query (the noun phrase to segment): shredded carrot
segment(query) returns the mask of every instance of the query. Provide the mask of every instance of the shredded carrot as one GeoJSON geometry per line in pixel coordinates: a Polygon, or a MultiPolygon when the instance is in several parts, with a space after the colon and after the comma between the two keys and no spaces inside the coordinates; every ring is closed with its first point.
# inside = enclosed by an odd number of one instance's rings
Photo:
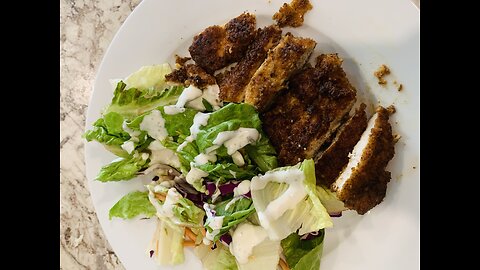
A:
{"type": "Polygon", "coordinates": [[[187,227],[185,227],[185,235],[191,240],[195,242],[196,242],[196,240],[197,236],[187,227]]]}
{"type": "Polygon", "coordinates": [[[281,258],[280,257],[279,264],[282,269],[283,270],[290,270],[290,269],[287,263],[281,258]]]}
{"type": "Polygon", "coordinates": [[[195,242],[193,241],[184,241],[183,244],[183,246],[187,247],[188,246],[195,246],[195,242]]]}
{"type": "Polygon", "coordinates": [[[205,237],[206,235],[206,231],[204,227],[202,227],[201,230],[203,236],[205,237]]]}
{"type": "Polygon", "coordinates": [[[160,200],[163,201],[165,201],[166,200],[166,196],[163,194],[159,193],[155,193],[155,197],[160,200]]]}

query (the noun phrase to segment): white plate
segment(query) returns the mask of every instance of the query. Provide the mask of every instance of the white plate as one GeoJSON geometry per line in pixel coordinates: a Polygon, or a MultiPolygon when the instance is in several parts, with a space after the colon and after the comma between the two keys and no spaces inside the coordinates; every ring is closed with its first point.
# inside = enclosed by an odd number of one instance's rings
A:
{"type": "MultiPolygon", "coordinates": [[[[335,227],[327,230],[321,268],[340,270],[365,269],[371,270],[398,269],[419,269],[419,11],[409,0],[321,0],[312,2],[314,7],[306,16],[304,26],[291,31],[295,34],[315,39],[318,43],[315,51],[336,52],[344,59],[344,67],[349,78],[357,89],[378,100],[383,105],[395,104],[397,111],[391,120],[395,132],[403,136],[396,146],[396,154],[388,168],[392,173],[385,201],[363,216],[350,213],[334,220],[335,227]],[[392,70],[387,89],[379,87],[372,73],[382,64],[387,64],[392,70]],[[403,84],[403,92],[397,92],[392,83],[394,79],[403,84]]],[[[223,23],[245,11],[255,13],[260,27],[271,23],[271,17],[286,0],[250,0],[246,1],[224,0],[220,1],[208,0],[197,1],[193,0],[169,1],[143,0],[127,19],[108,48],[98,72],[87,115],[86,128],[91,128],[92,123],[100,116],[100,112],[110,101],[113,91],[108,79],[123,78],[145,65],[173,62],[175,52],[184,55],[194,35],[210,25],[223,23]]],[[[155,225],[149,220],[108,220],[108,210],[116,201],[129,192],[140,188],[150,179],[143,179],[112,183],[93,181],[100,168],[115,158],[100,145],[92,142],[86,144],[85,153],[87,176],[93,202],[101,225],[111,245],[126,269],[171,269],[159,267],[145,254],[155,225]]],[[[174,269],[200,269],[201,265],[189,248],[186,252],[186,262],[174,269]]]]}

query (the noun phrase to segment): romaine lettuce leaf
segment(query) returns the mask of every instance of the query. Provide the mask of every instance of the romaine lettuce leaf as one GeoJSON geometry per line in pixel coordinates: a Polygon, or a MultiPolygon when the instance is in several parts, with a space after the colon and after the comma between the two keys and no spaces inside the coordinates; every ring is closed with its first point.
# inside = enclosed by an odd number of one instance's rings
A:
{"type": "Polygon", "coordinates": [[[110,105],[106,109],[104,113],[114,112],[118,113],[127,119],[132,119],[139,115],[149,111],[160,106],[175,104],[177,100],[184,88],[183,86],[165,86],[165,89],[153,89],[131,88],[126,88],[126,84],[123,81],[119,81],[114,92],[114,96],[110,105]]]}
{"type": "Polygon", "coordinates": [[[135,153],[126,158],[120,158],[111,162],[111,163],[102,167],[99,173],[95,179],[104,182],[113,181],[128,180],[136,176],[136,173],[148,166],[149,161],[147,153],[138,154],[136,151],[135,153]]]}
{"type": "Polygon", "coordinates": [[[199,245],[194,248],[194,252],[197,257],[202,261],[203,269],[208,270],[238,270],[237,265],[234,256],[230,253],[229,249],[222,244],[217,244],[217,248],[211,250],[209,246],[205,245],[199,245]]]}
{"type": "Polygon", "coordinates": [[[299,234],[293,233],[286,238],[281,241],[281,245],[287,262],[291,270],[316,270],[320,269],[320,262],[323,249],[324,231],[323,229],[319,231],[320,235],[310,240],[301,240],[299,234]]]}
{"type": "Polygon", "coordinates": [[[185,225],[192,227],[201,227],[202,225],[205,212],[194,204],[193,202],[186,198],[180,198],[178,203],[174,205],[172,210],[176,218],[185,225]]]}
{"type": "MultiPolygon", "coordinates": [[[[254,206],[251,199],[242,197],[234,198],[220,202],[221,203],[216,204],[215,211],[215,216],[224,216],[222,226],[218,234],[214,236],[214,241],[219,240],[221,236],[229,231],[230,229],[244,221],[251,214],[255,211],[254,206]],[[233,203],[229,203],[233,200],[233,203]]],[[[212,230],[208,226],[208,224],[206,224],[207,229],[211,232],[212,230]]]]}
{"type": "Polygon", "coordinates": [[[129,156],[127,152],[121,148],[121,145],[130,138],[130,135],[122,129],[123,120],[124,120],[122,116],[114,112],[112,112],[105,115],[101,118],[96,121],[93,125],[93,129],[89,130],[84,133],[83,137],[89,142],[94,140],[104,145],[107,149],[113,153],[118,156],[124,157],[129,156]]]}
{"type": "Polygon", "coordinates": [[[237,264],[239,270],[276,270],[279,261],[281,249],[280,240],[273,240],[269,239],[266,230],[260,226],[256,226],[246,222],[244,222],[237,226],[232,235],[232,241],[230,244],[230,250],[235,257],[237,264]]]}
{"type": "Polygon", "coordinates": [[[272,170],[278,167],[278,163],[275,149],[270,143],[268,137],[261,131],[261,137],[259,141],[254,145],[247,145],[245,148],[247,152],[249,157],[253,160],[260,170],[260,171],[264,173],[268,171],[272,170]]]}
{"type": "Polygon", "coordinates": [[[315,187],[315,169],[313,160],[309,159],[290,167],[278,168],[272,171],[267,172],[264,176],[259,176],[252,178],[251,185],[251,192],[253,203],[257,212],[261,226],[265,228],[271,240],[280,240],[299,230],[299,234],[303,234],[311,232],[318,231],[323,228],[333,226],[331,219],[325,208],[321,203],[317,195],[315,187]],[[284,182],[287,178],[290,182],[290,184],[284,182]],[[292,188],[289,192],[286,190],[292,188]]]}
{"type": "Polygon", "coordinates": [[[125,219],[130,219],[142,214],[148,218],[149,218],[155,215],[156,211],[154,207],[150,202],[148,198],[148,192],[134,191],[124,196],[110,209],[109,214],[109,219],[112,219],[112,217],[117,217],[125,219]]]}
{"type": "Polygon", "coordinates": [[[137,71],[128,76],[124,81],[128,88],[151,89],[159,90],[163,90],[165,83],[165,75],[170,73],[171,71],[170,65],[167,63],[159,65],[155,65],[143,66],[137,71]]]}
{"type": "Polygon", "coordinates": [[[153,255],[156,261],[160,265],[176,265],[180,264],[184,262],[184,248],[183,244],[184,240],[184,227],[175,225],[167,219],[159,218],[158,222],[151,244],[150,251],[153,251],[153,255]]]}

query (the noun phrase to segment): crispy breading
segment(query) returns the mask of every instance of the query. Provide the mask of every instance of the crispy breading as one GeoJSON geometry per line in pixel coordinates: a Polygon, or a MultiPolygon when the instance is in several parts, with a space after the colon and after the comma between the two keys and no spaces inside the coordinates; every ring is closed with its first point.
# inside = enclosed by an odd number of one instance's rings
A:
{"type": "Polygon", "coordinates": [[[386,193],[387,185],[391,177],[390,172],[384,170],[394,155],[394,140],[391,126],[389,122],[389,111],[381,106],[377,108],[376,113],[369,122],[369,125],[352,152],[350,156],[349,163],[331,187],[336,193],[339,200],[343,201],[346,207],[350,209],[355,210],[362,215],[383,201],[386,193]]]}
{"type": "Polygon", "coordinates": [[[278,96],[270,110],[261,115],[264,129],[277,152],[280,165],[293,165],[306,158],[313,158],[327,138],[337,129],[345,115],[350,111],[356,100],[356,90],[349,82],[341,66],[342,61],[337,54],[319,55],[315,67],[308,66],[290,79],[288,90],[278,96]]]}
{"type": "Polygon", "coordinates": [[[202,32],[194,37],[193,41],[189,49],[190,54],[193,60],[201,67],[210,74],[219,69],[223,68],[231,63],[239,61],[244,54],[249,45],[255,37],[256,31],[256,17],[248,13],[244,13],[231,20],[223,26],[216,25],[208,27],[202,32]]]}
{"type": "Polygon", "coordinates": [[[314,40],[307,38],[294,37],[291,33],[287,33],[273,49],[269,51],[266,59],[254,74],[252,78],[245,88],[245,102],[253,105],[261,112],[267,110],[280,90],[284,88],[287,80],[304,66],[316,45],[314,40]]]}
{"type": "Polygon", "coordinates": [[[367,126],[367,118],[365,110],[366,106],[363,102],[352,116],[343,124],[338,129],[333,140],[326,150],[318,154],[315,158],[315,168],[317,184],[329,187],[336,179],[349,160],[348,154],[352,151],[354,147],[360,139],[367,126]]]}
{"type": "Polygon", "coordinates": [[[216,83],[215,77],[205,72],[202,68],[195,64],[187,64],[182,66],[178,69],[173,70],[173,71],[165,76],[166,81],[178,83],[183,85],[188,86],[192,84],[201,89],[203,89],[209,85],[212,85],[216,83]]]}
{"type": "Polygon", "coordinates": [[[277,13],[275,13],[272,18],[276,21],[279,27],[291,26],[292,27],[298,27],[302,25],[304,20],[304,16],[306,12],[312,9],[313,7],[309,1],[310,0],[293,0],[290,4],[284,3],[277,13]]]}
{"type": "Polygon", "coordinates": [[[282,31],[279,27],[272,25],[258,30],[255,38],[248,48],[245,55],[238,63],[238,64],[231,69],[217,75],[216,77],[220,90],[220,97],[223,101],[234,102],[238,103],[243,101],[245,96],[245,87],[248,83],[256,71],[266,58],[268,50],[275,46],[281,38],[282,31]]]}

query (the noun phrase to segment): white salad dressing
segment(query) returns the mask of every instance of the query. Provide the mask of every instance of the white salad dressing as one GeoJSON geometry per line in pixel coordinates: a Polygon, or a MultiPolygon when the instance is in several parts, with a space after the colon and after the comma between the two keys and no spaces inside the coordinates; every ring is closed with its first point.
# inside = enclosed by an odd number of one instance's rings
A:
{"type": "Polygon", "coordinates": [[[203,165],[209,162],[210,161],[213,163],[217,161],[216,151],[213,151],[207,154],[202,153],[198,155],[194,158],[194,163],[197,165],[203,165]]]}
{"type": "Polygon", "coordinates": [[[193,140],[195,140],[197,135],[200,131],[200,127],[202,126],[206,126],[208,124],[208,120],[210,116],[211,113],[206,113],[198,112],[194,117],[192,126],[190,128],[190,132],[193,140]]]}
{"type": "Polygon", "coordinates": [[[215,206],[204,203],[203,207],[206,213],[207,217],[205,224],[212,229],[212,233],[207,230],[206,235],[204,239],[204,243],[206,243],[206,245],[210,244],[210,241],[213,241],[215,237],[220,231],[223,225],[223,222],[224,216],[215,216],[212,214],[212,210],[213,210],[215,206]]]}
{"type": "Polygon", "coordinates": [[[163,146],[160,141],[156,140],[152,142],[151,142],[149,146],[148,147],[149,150],[151,150],[151,154],[150,158],[151,160],[150,164],[165,164],[171,166],[175,168],[180,168],[181,164],[179,159],[177,155],[174,151],[163,146]]]}
{"type": "Polygon", "coordinates": [[[192,166],[190,171],[187,173],[186,177],[186,181],[190,184],[192,185],[199,180],[200,180],[204,177],[208,176],[208,173],[201,170],[192,166]]]}
{"type": "Polygon", "coordinates": [[[160,141],[164,139],[168,136],[168,133],[165,127],[165,121],[161,114],[162,113],[158,110],[153,110],[147,115],[145,115],[141,123],[140,124],[140,129],[146,131],[150,137],[160,141]]]}
{"type": "Polygon", "coordinates": [[[193,140],[195,140],[197,135],[200,131],[200,127],[202,126],[206,126],[208,122],[209,116],[210,118],[210,113],[206,113],[198,112],[194,117],[192,126],[190,128],[190,132],[191,134],[187,137],[183,143],[178,146],[177,151],[181,151],[188,143],[189,142],[193,142],[193,140]]]}
{"type": "Polygon", "coordinates": [[[125,150],[128,154],[131,154],[135,148],[134,143],[133,141],[129,140],[130,141],[125,141],[121,146],[121,148],[125,150]]]}
{"type": "Polygon", "coordinates": [[[203,90],[203,92],[201,96],[187,103],[187,107],[202,111],[206,110],[206,109],[203,103],[203,99],[204,99],[209,103],[211,104],[214,110],[218,110],[222,105],[223,107],[223,102],[220,101],[219,94],[219,86],[216,84],[212,85],[207,86],[207,88],[203,90]]]}
{"type": "Polygon", "coordinates": [[[141,133],[141,132],[137,130],[133,130],[127,126],[127,122],[125,120],[122,124],[122,129],[129,134],[131,138],[128,140],[135,142],[139,142],[139,138],[138,137],[141,133]]]}
{"type": "Polygon", "coordinates": [[[232,254],[240,264],[244,264],[248,263],[249,259],[253,252],[253,248],[263,242],[268,236],[267,232],[260,226],[256,226],[246,222],[238,225],[232,235],[232,241],[230,245],[230,250],[232,254]]]}
{"type": "Polygon", "coordinates": [[[163,212],[166,217],[172,217],[174,216],[173,211],[173,206],[178,203],[181,198],[183,198],[181,194],[179,194],[177,190],[174,188],[170,188],[167,193],[167,195],[164,203],[162,209],[163,207],[163,212]]]}
{"type": "Polygon", "coordinates": [[[231,156],[234,163],[235,164],[240,167],[241,167],[245,165],[245,161],[244,161],[243,157],[239,151],[235,151],[231,156]]]}
{"type": "Polygon", "coordinates": [[[287,210],[292,209],[308,195],[303,184],[305,177],[304,173],[298,169],[288,169],[290,170],[268,172],[263,176],[256,176],[252,178],[250,187],[252,191],[264,189],[268,182],[286,183],[290,186],[278,197],[274,200],[270,202],[264,210],[256,209],[261,224],[267,231],[270,227],[270,221],[280,218],[287,210]]]}
{"type": "Polygon", "coordinates": [[[197,98],[202,96],[203,93],[201,89],[198,88],[193,85],[190,85],[190,86],[184,89],[178,99],[176,104],[174,105],[165,106],[164,109],[165,114],[172,115],[184,112],[186,108],[184,108],[187,103],[188,102],[197,99],[197,98]]]}
{"type": "Polygon", "coordinates": [[[238,186],[234,188],[233,193],[234,191],[234,197],[237,197],[248,193],[250,190],[251,181],[249,180],[242,180],[244,181],[240,182],[238,186]]]}
{"type": "Polygon", "coordinates": [[[219,132],[217,136],[213,142],[213,144],[218,145],[224,145],[227,149],[227,153],[230,155],[234,154],[238,150],[249,144],[256,142],[259,138],[259,133],[257,129],[253,128],[240,128],[233,131],[227,131],[219,132]]]}

